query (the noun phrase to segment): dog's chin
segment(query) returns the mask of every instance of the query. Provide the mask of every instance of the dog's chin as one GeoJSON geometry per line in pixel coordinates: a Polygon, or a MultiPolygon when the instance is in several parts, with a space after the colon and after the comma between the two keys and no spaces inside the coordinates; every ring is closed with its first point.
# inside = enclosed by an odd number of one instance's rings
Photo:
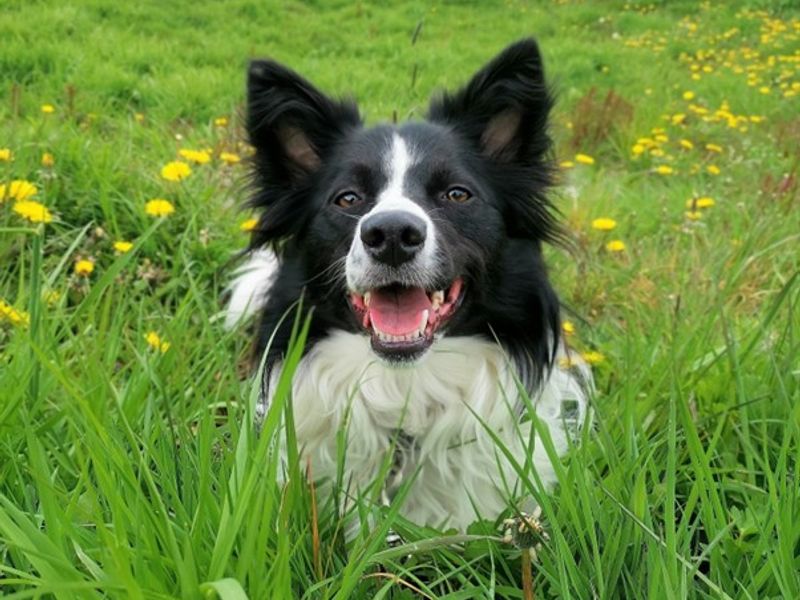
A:
{"type": "Polygon", "coordinates": [[[362,294],[350,291],[350,304],[365,334],[370,336],[372,349],[379,358],[390,364],[400,366],[411,364],[420,359],[433,344],[436,337],[461,306],[465,291],[462,278],[455,278],[446,289],[433,290],[396,283],[371,289],[362,294]]]}

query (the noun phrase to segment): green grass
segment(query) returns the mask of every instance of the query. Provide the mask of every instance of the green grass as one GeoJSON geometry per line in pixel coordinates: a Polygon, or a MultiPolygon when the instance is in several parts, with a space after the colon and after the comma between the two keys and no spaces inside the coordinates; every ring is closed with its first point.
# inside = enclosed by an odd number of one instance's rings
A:
{"type": "Polygon", "coordinates": [[[800,598],[800,328],[798,148],[800,13],[790,2],[712,2],[404,3],[330,2],[120,3],[10,0],[0,8],[0,147],[11,150],[14,159],[0,162],[0,183],[20,178],[33,182],[55,219],[46,226],[24,222],[8,199],[0,208],[0,329],[0,594],[5,597],[258,598],[523,598],[519,552],[499,541],[494,527],[483,523],[465,539],[414,526],[364,499],[356,509],[376,526],[345,545],[333,502],[302,483],[303,465],[293,464],[289,485],[275,483],[277,411],[258,437],[249,424],[254,391],[239,369],[249,343],[245,331],[224,333],[218,315],[231,257],[247,241],[239,229],[246,192],[245,167],[220,162],[219,151],[247,154],[238,120],[247,57],[269,55],[287,62],[330,92],[356,95],[370,122],[420,116],[433,89],[457,85],[505,44],[527,33],[539,38],[559,99],[553,126],[560,161],[589,153],[596,163],[565,169],[557,203],[576,242],[574,253],[550,249],[551,272],[575,326],[572,344],[605,356],[596,367],[595,427],[562,464],[559,489],[537,496],[551,537],[533,568],[539,598],[800,598]],[[159,173],[181,148],[211,148],[214,158],[181,183],[164,182],[159,173]],[[664,127],[663,156],[632,156],[634,143],[664,127]],[[174,202],[176,213],[159,221],[144,214],[144,203],[158,196],[174,202]],[[413,546],[394,551],[383,547],[383,533],[391,525],[413,546]],[[706,196],[716,200],[696,221],[686,217],[688,200],[706,196]],[[81,257],[95,261],[94,273],[82,278],[72,270],[81,257]],[[144,339],[152,330],[171,345],[163,354],[144,339]],[[590,227],[597,216],[616,219],[612,233],[590,227]],[[715,51],[698,63],[698,81],[685,57],[715,51]],[[117,239],[136,243],[127,255],[113,252],[117,239]],[[604,250],[611,238],[626,243],[621,254],[604,250]],[[607,90],[624,101],[603,110],[607,90]],[[53,167],[41,166],[43,152],[54,154],[53,167]],[[663,163],[678,174],[653,173],[663,163]]]}

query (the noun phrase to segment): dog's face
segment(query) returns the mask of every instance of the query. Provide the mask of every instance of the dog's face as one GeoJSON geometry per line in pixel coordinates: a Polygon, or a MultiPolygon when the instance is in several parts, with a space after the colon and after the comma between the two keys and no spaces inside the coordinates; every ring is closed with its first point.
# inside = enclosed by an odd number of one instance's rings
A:
{"type": "Polygon", "coordinates": [[[251,64],[248,91],[248,131],[255,150],[256,195],[252,204],[265,209],[253,236],[252,246],[270,243],[300,272],[320,318],[329,327],[364,332],[378,357],[394,363],[416,361],[443,335],[469,333],[492,326],[491,315],[524,307],[531,283],[549,293],[550,289],[540,265],[540,242],[553,236],[556,228],[543,195],[551,174],[546,157],[550,142],[545,129],[551,100],[545,86],[538,49],[533,41],[522,41],[508,48],[477,74],[463,90],[433,101],[426,121],[364,129],[354,104],[330,100],[294,73],[271,61],[257,61],[251,64]],[[509,249],[522,242],[518,265],[509,265],[509,249]],[[529,265],[528,282],[515,281],[521,266],[529,265]]]}

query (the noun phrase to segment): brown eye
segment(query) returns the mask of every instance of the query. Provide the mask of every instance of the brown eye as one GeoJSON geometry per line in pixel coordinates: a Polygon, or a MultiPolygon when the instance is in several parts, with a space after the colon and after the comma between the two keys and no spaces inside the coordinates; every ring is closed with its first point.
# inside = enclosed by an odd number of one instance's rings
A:
{"type": "Polygon", "coordinates": [[[335,197],[334,204],[342,208],[349,208],[361,202],[360,196],[354,192],[350,191],[342,193],[335,197]]]}
{"type": "Polygon", "coordinates": [[[452,202],[461,203],[465,202],[470,199],[472,195],[469,191],[461,187],[456,186],[449,188],[445,195],[445,199],[452,202]]]}

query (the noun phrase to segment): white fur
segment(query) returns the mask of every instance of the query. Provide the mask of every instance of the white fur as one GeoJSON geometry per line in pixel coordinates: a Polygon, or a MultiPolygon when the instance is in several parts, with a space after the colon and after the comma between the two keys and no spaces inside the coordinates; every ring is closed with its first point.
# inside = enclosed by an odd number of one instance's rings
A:
{"type": "Polygon", "coordinates": [[[273,251],[266,249],[260,249],[252,253],[248,261],[237,269],[234,274],[235,278],[228,288],[231,293],[225,316],[225,327],[230,330],[238,323],[248,318],[257,312],[266,304],[268,292],[278,267],[278,261],[273,251]]]}
{"type": "MultiPolygon", "coordinates": [[[[432,272],[435,268],[437,248],[436,231],[433,221],[421,206],[406,196],[404,192],[404,182],[408,171],[415,163],[415,159],[402,137],[395,133],[392,140],[391,150],[384,158],[384,167],[388,177],[387,185],[378,193],[375,205],[370,211],[360,218],[355,230],[360,233],[362,223],[371,216],[384,211],[406,211],[425,221],[427,235],[423,246],[416,257],[410,262],[409,266],[423,272],[432,272]]],[[[366,291],[367,286],[365,282],[369,279],[368,272],[373,260],[367,253],[359,235],[355,235],[346,260],[346,272],[348,285],[352,290],[366,291]]]]}
{"type": "MultiPolygon", "coordinates": [[[[337,477],[337,431],[346,426],[345,480],[361,489],[371,484],[393,452],[392,443],[399,429],[415,440],[415,448],[405,456],[402,472],[384,484],[389,494],[395,491],[402,478],[417,476],[400,512],[414,522],[463,530],[479,516],[493,519],[508,506],[508,499],[528,496],[510,462],[500,451],[485,426],[496,433],[533,482],[529,468],[535,469],[545,487],[555,483],[555,471],[538,436],[530,437],[532,422],[521,418],[524,411],[512,365],[497,344],[474,337],[442,337],[413,367],[394,367],[376,359],[367,336],[338,331],[316,344],[302,360],[293,381],[293,404],[298,442],[310,464],[315,479],[337,477]]],[[[548,428],[558,456],[565,453],[570,443],[570,430],[585,419],[590,371],[583,363],[569,370],[556,367],[532,399],[539,421],[548,428]],[[578,411],[571,417],[562,410],[565,401],[573,401],[578,411]]],[[[272,371],[270,389],[274,389],[279,370],[272,371]]]]}

